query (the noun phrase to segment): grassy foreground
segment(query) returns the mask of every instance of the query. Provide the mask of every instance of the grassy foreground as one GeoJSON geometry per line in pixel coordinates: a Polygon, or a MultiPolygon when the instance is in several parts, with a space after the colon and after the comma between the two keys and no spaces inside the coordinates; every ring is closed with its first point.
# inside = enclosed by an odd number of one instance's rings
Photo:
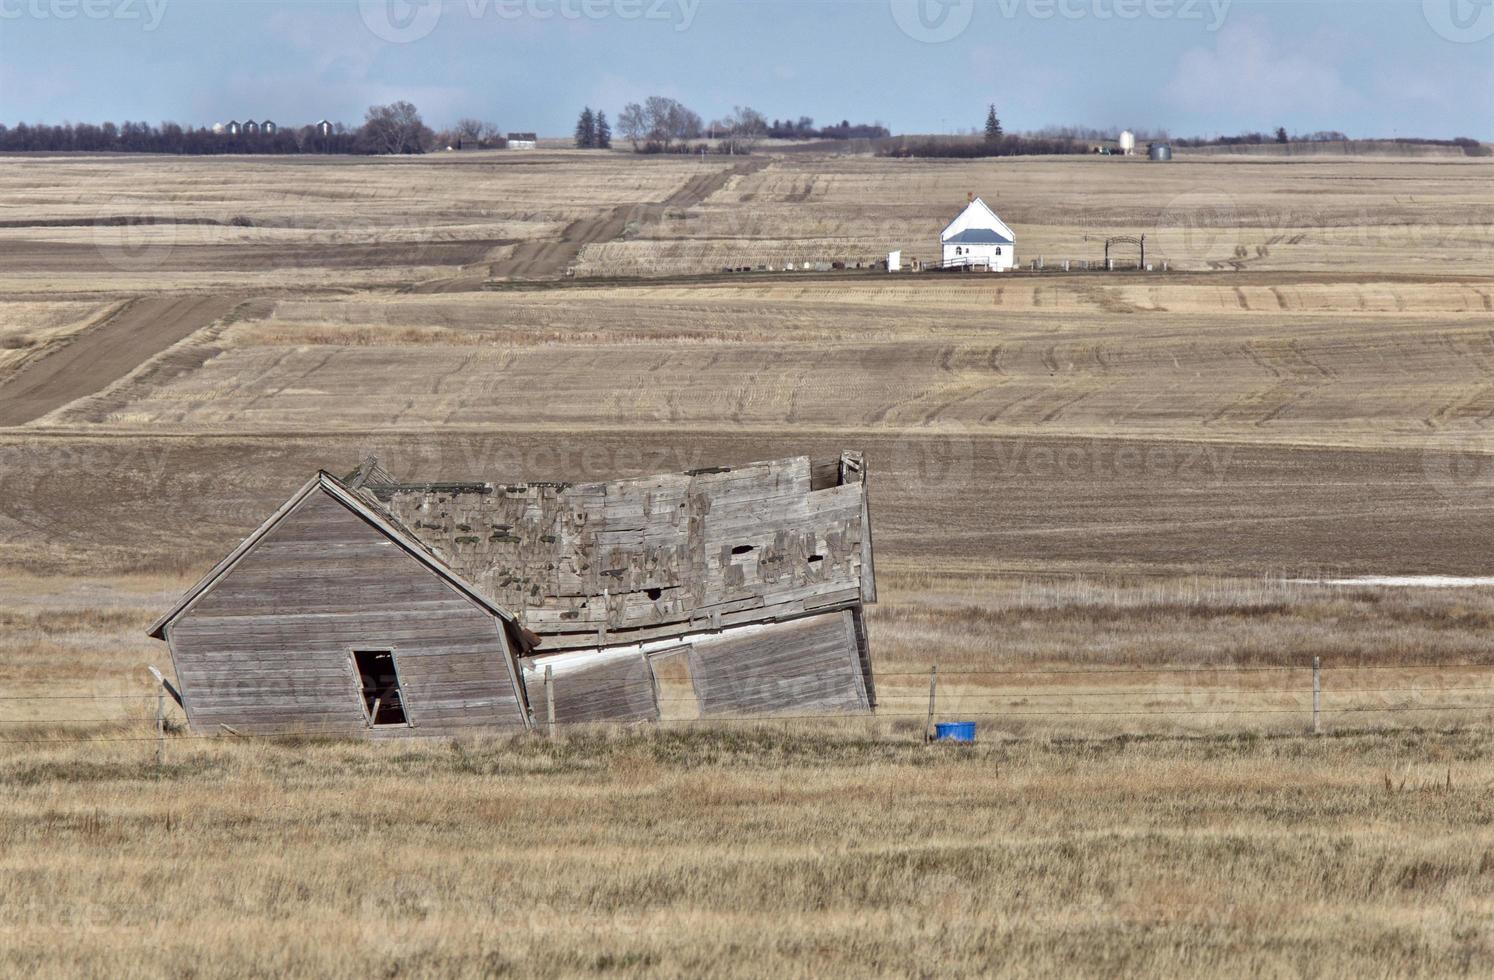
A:
{"type": "Polygon", "coordinates": [[[738,730],[577,731],[555,738],[373,745],[173,740],[160,770],[149,741],[0,748],[0,974],[39,976],[557,976],[1100,975],[1409,976],[1488,975],[1494,968],[1494,742],[1488,731],[1343,734],[1320,737],[999,741],[966,748],[755,726],[738,730]]]}

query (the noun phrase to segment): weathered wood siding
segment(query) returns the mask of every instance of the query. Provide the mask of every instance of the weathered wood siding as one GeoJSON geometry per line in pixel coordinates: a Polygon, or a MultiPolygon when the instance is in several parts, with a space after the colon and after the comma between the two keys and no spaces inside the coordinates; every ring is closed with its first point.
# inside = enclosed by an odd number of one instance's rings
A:
{"type": "Polygon", "coordinates": [[[751,622],[780,619],[875,598],[869,520],[861,457],[853,453],[817,463],[800,457],[733,468],[599,484],[369,486],[367,491],[459,574],[543,636],[548,651],[637,642],[751,622]]]}
{"type": "MultiPolygon", "coordinates": [[[[659,715],[652,676],[648,664],[641,654],[629,654],[575,667],[560,667],[552,676],[556,723],[615,722],[625,723],[657,720],[659,715]]],[[[549,719],[544,686],[544,667],[527,665],[523,676],[536,722],[543,723],[549,719]]]]}
{"type": "Polygon", "coordinates": [[[868,711],[870,704],[863,677],[857,630],[850,610],[776,624],[746,634],[693,641],[690,653],[691,670],[702,716],[868,711]]]}
{"type": "Polygon", "coordinates": [[[526,723],[498,620],[452,588],[372,525],[321,490],[311,493],[210,590],[168,627],[168,638],[194,730],[212,731],[222,724],[244,732],[323,731],[377,735],[428,734],[479,729],[520,730],[526,723]],[[367,729],[350,653],[354,649],[393,649],[407,712],[415,727],[367,729]]]}

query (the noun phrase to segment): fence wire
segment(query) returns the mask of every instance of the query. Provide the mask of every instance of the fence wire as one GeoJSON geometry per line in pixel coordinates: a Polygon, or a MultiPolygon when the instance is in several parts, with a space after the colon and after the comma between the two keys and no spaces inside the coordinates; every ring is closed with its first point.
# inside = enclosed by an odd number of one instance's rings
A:
{"type": "MultiPolygon", "coordinates": [[[[1302,718],[1384,714],[1486,712],[1494,716],[1494,696],[1469,704],[1466,700],[1404,703],[1423,696],[1494,695],[1494,684],[1438,684],[1365,686],[1361,677],[1353,687],[1334,687],[1328,680],[1357,672],[1393,670],[1413,674],[1431,671],[1477,672],[1494,670],[1494,663],[1445,662],[1321,665],[1318,703],[1314,707],[1310,665],[1054,667],[914,670],[876,670],[873,676],[882,686],[873,713],[784,713],[743,716],[701,714],[697,717],[657,718],[650,723],[670,727],[742,724],[765,726],[833,720],[912,720],[957,717],[962,721],[1004,722],[1020,719],[1145,718],[1194,718],[1208,716],[1296,716],[1302,718]],[[1152,677],[1160,680],[1105,690],[1065,690],[1057,688],[978,686],[982,678],[1020,678],[1027,681],[1050,676],[1073,682],[1076,677],[1152,677]],[[1263,674],[1306,674],[1289,687],[1214,686],[1210,681],[1169,685],[1160,679],[1171,675],[1217,678],[1263,674]],[[1203,699],[1223,703],[1158,705],[1130,708],[1096,699],[1203,699]],[[1265,697],[1300,699],[1297,705],[1258,705],[1249,700],[1265,697]],[[935,681],[935,707],[931,716],[924,681],[935,681]],[[1378,696],[1403,703],[1381,704],[1362,703],[1378,696]],[[1090,705],[1041,704],[1056,699],[1090,705]],[[890,678],[908,678],[901,683],[885,684],[890,678]]],[[[85,726],[91,731],[138,722],[138,718],[68,716],[59,718],[0,718],[0,726],[26,726],[56,732],[46,737],[0,738],[0,744],[29,745],[160,742],[162,735],[92,734],[64,735],[66,727],[85,726]]],[[[254,739],[347,738],[368,730],[341,723],[320,726],[309,724],[274,730],[202,732],[174,732],[163,736],[167,742],[254,739]]],[[[0,694],[0,701],[10,705],[90,701],[149,704],[159,699],[159,692],[98,691],[90,693],[0,694]]],[[[424,733],[418,719],[408,730],[378,726],[393,739],[453,739],[465,732],[503,734],[490,720],[432,722],[424,733]]],[[[655,697],[656,704],[700,703],[697,697],[655,697]]],[[[552,727],[536,710],[533,730],[544,732],[552,727]]]]}

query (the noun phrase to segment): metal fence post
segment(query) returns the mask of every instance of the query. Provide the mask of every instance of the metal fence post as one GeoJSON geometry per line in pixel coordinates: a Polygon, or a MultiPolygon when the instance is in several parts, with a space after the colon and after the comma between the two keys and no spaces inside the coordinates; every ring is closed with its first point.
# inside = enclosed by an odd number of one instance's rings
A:
{"type": "Polygon", "coordinates": [[[933,735],[933,722],[935,711],[935,706],[937,671],[937,665],[931,666],[928,715],[924,732],[924,738],[926,742],[931,740],[933,735]]]}
{"type": "Polygon", "coordinates": [[[1312,696],[1313,732],[1316,736],[1321,734],[1320,713],[1320,659],[1317,655],[1313,657],[1313,676],[1312,681],[1313,687],[1312,696]]]}
{"type": "Polygon", "coordinates": [[[165,715],[164,690],[158,688],[156,704],[157,757],[158,766],[164,765],[165,742],[165,715]]]}

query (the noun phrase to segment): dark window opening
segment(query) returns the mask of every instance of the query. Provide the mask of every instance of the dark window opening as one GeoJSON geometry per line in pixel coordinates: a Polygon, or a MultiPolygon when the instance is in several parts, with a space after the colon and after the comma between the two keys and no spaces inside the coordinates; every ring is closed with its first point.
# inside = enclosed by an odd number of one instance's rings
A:
{"type": "Polygon", "coordinates": [[[744,555],[750,553],[755,549],[750,545],[740,545],[732,548],[732,554],[735,556],[744,555]]]}
{"type": "Polygon", "coordinates": [[[354,651],[353,656],[359,676],[360,690],[366,715],[372,725],[403,725],[407,723],[399,681],[392,651],[354,651]]]}

